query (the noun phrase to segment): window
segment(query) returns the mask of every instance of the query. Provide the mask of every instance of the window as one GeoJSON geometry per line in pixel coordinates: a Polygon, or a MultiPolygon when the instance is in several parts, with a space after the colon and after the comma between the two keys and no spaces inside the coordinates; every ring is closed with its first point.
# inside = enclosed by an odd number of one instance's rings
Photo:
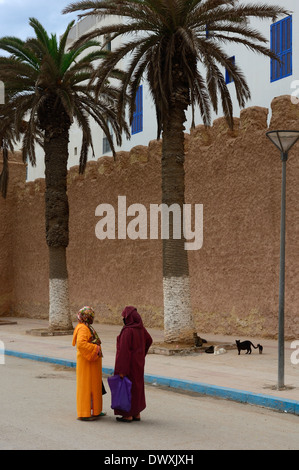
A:
{"type": "Polygon", "coordinates": [[[206,39],[209,39],[210,36],[209,23],[206,23],[205,33],[206,39]]]}
{"type": "Polygon", "coordinates": [[[112,49],[110,37],[110,35],[106,35],[104,38],[104,39],[106,43],[104,50],[109,51],[113,50],[112,49]]]}
{"type": "Polygon", "coordinates": [[[110,153],[111,149],[109,142],[107,137],[104,137],[103,140],[103,154],[110,153]]]}
{"type": "MultiPolygon", "coordinates": [[[[225,83],[228,84],[233,82],[234,81],[233,78],[228,70],[226,68],[225,77],[225,83]]],[[[235,56],[232,56],[230,59],[230,60],[234,66],[235,64],[235,56]]]]}
{"type": "Polygon", "coordinates": [[[279,61],[275,59],[271,59],[271,82],[281,79],[288,76],[292,75],[292,16],[289,16],[271,25],[271,50],[277,54],[279,61]]]}
{"type": "MultiPolygon", "coordinates": [[[[102,151],[103,149],[103,154],[112,152],[111,151],[111,147],[107,137],[104,135],[102,143],[103,145],[102,151]]],[[[111,137],[113,137],[113,131],[112,126],[110,122],[108,122],[108,126],[111,137]]]]}
{"type": "Polygon", "coordinates": [[[132,135],[143,131],[143,89],[141,84],[138,89],[136,94],[135,109],[133,116],[133,118],[131,130],[132,135]]]}

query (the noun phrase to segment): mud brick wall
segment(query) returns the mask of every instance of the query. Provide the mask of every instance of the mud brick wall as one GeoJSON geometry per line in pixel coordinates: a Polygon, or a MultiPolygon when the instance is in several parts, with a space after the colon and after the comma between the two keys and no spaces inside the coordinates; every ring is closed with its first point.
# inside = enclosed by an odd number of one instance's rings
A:
{"type": "MultiPolygon", "coordinates": [[[[13,244],[15,207],[14,201],[16,192],[20,181],[25,181],[26,173],[26,169],[19,154],[10,156],[10,166],[9,183],[7,196],[4,200],[0,194],[0,316],[10,312],[13,299],[14,288],[13,281],[14,259],[14,248],[13,244]]],[[[3,164],[0,157],[0,171],[1,173],[3,164]]]]}
{"type": "MultiPolygon", "coordinates": [[[[190,134],[186,134],[186,203],[204,205],[204,238],[202,250],[189,252],[193,311],[199,333],[220,333],[241,336],[277,337],[278,305],[281,165],[279,152],[265,136],[267,130],[283,128],[299,129],[299,107],[292,104],[289,95],[273,99],[269,128],[269,109],[254,107],[243,110],[231,132],[222,118],[216,120],[211,128],[197,126],[190,134]]],[[[70,206],[70,244],[67,252],[70,287],[70,301],[73,314],[86,303],[96,309],[98,322],[120,323],[120,313],[125,305],[132,304],[137,306],[148,327],[163,327],[162,257],[161,240],[97,240],[95,233],[96,222],[95,211],[98,205],[104,203],[117,207],[117,196],[126,196],[127,204],[140,203],[147,206],[161,203],[161,178],[160,173],[161,143],[154,141],[147,147],[135,147],[129,152],[119,152],[115,160],[105,157],[89,162],[84,175],[78,175],[78,167],[70,168],[68,179],[68,190],[70,206]]],[[[48,258],[44,227],[44,179],[26,184],[24,166],[12,163],[9,195],[6,201],[0,200],[0,315],[21,315],[36,318],[48,318],[48,258]]],[[[287,165],[287,206],[285,332],[287,338],[298,338],[299,332],[299,184],[299,143],[290,153],[287,165]]]]}
{"type": "Polygon", "coordinates": [[[110,204],[114,207],[117,216],[118,196],[126,196],[127,207],[135,203],[143,204],[149,211],[149,204],[161,204],[161,184],[160,175],[161,147],[159,143],[153,142],[147,147],[137,146],[129,152],[119,152],[115,163],[112,158],[106,157],[89,163],[83,176],[78,175],[78,167],[71,168],[69,174],[70,226],[70,242],[68,253],[71,304],[75,311],[83,305],[92,305],[98,313],[98,320],[113,323],[121,321],[121,312],[126,305],[137,305],[147,325],[162,325],[163,298],[162,285],[162,251],[161,242],[157,240],[118,240],[117,223],[116,224],[116,240],[99,240],[95,234],[95,227],[100,218],[95,216],[96,207],[100,204],[110,204]]]}
{"type": "MultiPolygon", "coordinates": [[[[187,199],[193,203],[200,202],[204,204],[204,241],[202,250],[192,253],[190,261],[193,308],[199,325],[204,324],[204,330],[219,333],[276,337],[278,327],[279,248],[280,240],[281,164],[279,152],[266,137],[268,110],[263,108],[250,108],[242,111],[233,132],[228,130],[223,119],[217,120],[209,131],[199,126],[192,133],[189,139],[187,171],[187,199]]],[[[299,290],[297,286],[299,278],[299,149],[297,145],[290,153],[287,165],[286,275],[285,319],[286,337],[299,337],[299,290]]],[[[272,103],[272,114],[269,129],[299,129],[299,108],[292,105],[289,96],[275,99],[272,103]]]]}

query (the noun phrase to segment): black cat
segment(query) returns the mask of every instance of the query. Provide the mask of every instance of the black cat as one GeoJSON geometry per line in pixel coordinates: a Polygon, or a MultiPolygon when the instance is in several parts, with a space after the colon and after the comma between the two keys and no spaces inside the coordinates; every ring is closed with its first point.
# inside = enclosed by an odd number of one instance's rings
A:
{"type": "Polygon", "coordinates": [[[251,354],[252,351],[251,346],[255,349],[259,349],[259,354],[262,354],[263,348],[263,346],[259,344],[256,345],[258,346],[254,346],[252,342],[247,340],[247,341],[240,342],[240,340],[236,340],[236,343],[238,351],[238,355],[240,355],[240,351],[243,350],[247,350],[246,354],[251,354]]]}

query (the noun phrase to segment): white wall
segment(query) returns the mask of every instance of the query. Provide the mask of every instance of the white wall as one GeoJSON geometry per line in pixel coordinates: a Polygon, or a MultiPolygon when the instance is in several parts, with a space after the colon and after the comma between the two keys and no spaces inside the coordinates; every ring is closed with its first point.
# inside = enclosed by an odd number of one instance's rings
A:
{"type": "MultiPolygon", "coordinates": [[[[299,80],[299,70],[297,58],[299,51],[299,9],[297,5],[298,0],[285,0],[282,5],[290,11],[293,17],[293,75],[271,83],[270,78],[270,59],[255,53],[243,47],[232,44],[226,48],[230,56],[236,56],[236,61],[243,72],[250,88],[252,97],[246,106],[260,106],[270,108],[272,99],[277,96],[292,93],[291,85],[293,81],[299,80]]],[[[149,141],[155,139],[157,131],[155,109],[149,93],[147,84],[143,82],[143,108],[144,114],[143,131],[132,136],[130,140],[123,140],[122,150],[128,150],[137,145],[147,145],[149,141]]],[[[78,165],[80,153],[82,135],[76,126],[72,126],[70,134],[69,155],[69,167],[78,165]],[[74,154],[77,147],[77,155],[74,154]]],[[[28,167],[28,180],[33,180],[39,177],[44,177],[44,159],[42,150],[38,148],[37,157],[38,163],[36,168],[28,167]]],[[[94,138],[95,158],[103,156],[102,149],[103,133],[97,125],[92,124],[94,138]]],[[[72,32],[72,39],[76,39],[80,35],[97,24],[90,19],[84,19],[75,25],[72,32]]],[[[261,31],[268,41],[270,47],[270,26],[272,21],[254,19],[251,23],[252,27],[261,31]]],[[[240,111],[235,94],[234,83],[227,85],[231,91],[234,108],[234,116],[239,117],[240,111]]],[[[186,132],[189,132],[191,121],[191,115],[189,111],[186,126],[186,132]]],[[[277,0],[262,0],[263,3],[274,4],[279,4],[277,0]]],[[[202,121],[197,111],[196,118],[196,125],[202,121]]],[[[221,110],[218,115],[213,114],[213,120],[222,115],[221,110]]],[[[111,48],[117,48],[118,42],[114,41],[111,48]]],[[[242,3],[253,3],[249,0],[242,0],[242,3]]]]}
{"type": "MultiPolygon", "coordinates": [[[[292,93],[291,85],[294,80],[299,79],[299,71],[297,58],[299,51],[299,12],[297,0],[284,0],[284,2],[278,2],[278,0],[262,0],[262,3],[273,4],[278,4],[291,12],[293,24],[293,52],[292,56],[293,62],[293,71],[292,75],[271,83],[270,78],[270,59],[246,49],[245,47],[231,45],[229,49],[230,56],[236,56],[236,61],[242,70],[247,80],[251,93],[252,98],[248,102],[246,106],[260,106],[270,108],[271,102],[274,97],[292,93]]],[[[270,28],[272,21],[255,19],[251,21],[251,26],[261,32],[268,41],[267,47],[270,47],[270,28]]],[[[232,91],[234,105],[235,115],[239,115],[240,110],[235,97],[234,86],[232,82],[228,86],[232,91]]],[[[248,0],[243,0],[244,3],[252,3],[248,0]]]]}

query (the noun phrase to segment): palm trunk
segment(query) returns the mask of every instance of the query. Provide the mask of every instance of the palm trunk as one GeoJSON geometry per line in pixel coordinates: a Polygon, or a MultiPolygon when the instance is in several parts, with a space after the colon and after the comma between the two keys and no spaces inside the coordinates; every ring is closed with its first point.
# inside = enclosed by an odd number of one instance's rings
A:
{"type": "MultiPolygon", "coordinates": [[[[58,331],[68,333],[72,331],[73,327],[69,307],[68,276],[66,258],[66,250],[69,240],[69,209],[67,191],[67,164],[68,156],[69,124],[68,119],[58,119],[59,127],[55,121],[55,125],[49,126],[45,126],[45,170],[46,190],[45,194],[46,216],[46,239],[49,249],[49,329],[53,331],[58,331]]],[[[60,112],[56,110],[58,116],[60,112]]]]}
{"type": "Polygon", "coordinates": [[[180,238],[176,239],[173,238],[173,219],[170,218],[170,222],[169,239],[163,239],[163,281],[164,303],[164,338],[166,342],[182,342],[190,344],[194,344],[194,338],[195,328],[192,314],[190,290],[188,260],[187,252],[184,247],[185,241],[183,231],[183,207],[185,200],[184,139],[184,130],[185,114],[184,110],[178,107],[174,107],[167,122],[163,123],[162,171],[162,202],[169,207],[173,204],[178,204],[180,208],[181,218],[181,231],[180,238]]]}
{"type": "Polygon", "coordinates": [[[50,266],[49,275],[49,326],[50,330],[55,331],[68,332],[72,331],[73,327],[70,314],[69,307],[68,277],[66,259],[66,247],[49,247],[49,262],[50,266]]]}

